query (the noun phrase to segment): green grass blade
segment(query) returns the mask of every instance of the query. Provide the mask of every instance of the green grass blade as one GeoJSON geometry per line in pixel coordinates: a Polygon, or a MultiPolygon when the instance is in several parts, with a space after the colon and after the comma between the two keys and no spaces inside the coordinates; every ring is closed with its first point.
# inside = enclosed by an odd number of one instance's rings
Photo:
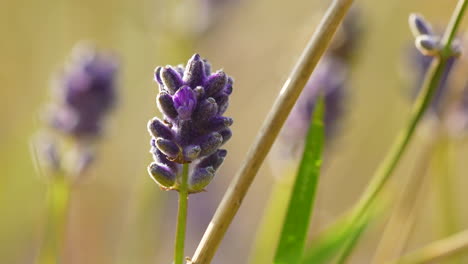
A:
{"type": "Polygon", "coordinates": [[[323,116],[324,108],[323,97],[320,96],[314,112],[312,121],[307,136],[303,155],[295,181],[292,193],[287,211],[274,261],[275,264],[291,264],[300,263],[304,248],[312,211],[322,160],[322,151],[324,140],[323,116]]]}

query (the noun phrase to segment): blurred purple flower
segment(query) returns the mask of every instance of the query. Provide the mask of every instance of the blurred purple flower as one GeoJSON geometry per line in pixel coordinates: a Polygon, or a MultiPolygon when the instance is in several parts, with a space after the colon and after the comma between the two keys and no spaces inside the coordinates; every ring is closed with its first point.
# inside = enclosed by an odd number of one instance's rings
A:
{"type": "Polygon", "coordinates": [[[35,150],[42,167],[48,167],[50,171],[55,172],[64,171],[69,176],[74,176],[69,181],[76,182],[93,161],[92,142],[98,138],[101,132],[105,116],[114,105],[116,98],[116,83],[117,63],[114,57],[105,53],[99,53],[90,46],[77,45],[73,50],[69,64],[61,72],[56,80],[53,92],[54,97],[46,113],[47,124],[53,129],[71,138],[71,144],[62,144],[58,137],[50,141],[51,135],[42,135],[37,137],[34,144],[35,150]]]}
{"type": "Polygon", "coordinates": [[[150,151],[153,155],[154,161],[148,168],[150,174],[163,189],[178,189],[177,176],[180,170],[180,164],[193,163],[189,179],[189,192],[198,192],[208,185],[227,154],[226,150],[219,149],[231,136],[232,119],[222,116],[228,105],[228,98],[232,91],[233,80],[222,71],[211,73],[211,65],[196,53],[188,62],[185,68],[168,66],[155,68],[155,79],[159,86],[159,94],[157,98],[158,107],[163,114],[163,120],[154,117],[148,124],[148,129],[152,137],[150,151]]]}
{"type": "Polygon", "coordinates": [[[56,89],[57,98],[53,109],[50,113],[50,118],[52,126],[58,130],[72,137],[79,139],[92,139],[97,137],[101,131],[103,119],[115,103],[116,97],[116,88],[115,79],[117,71],[117,64],[115,58],[103,53],[98,53],[93,49],[80,47],[74,50],[72,58],[69,65],[63,72],[59,79],[56,89]]]}
{"type": "MultiPolygon", "coordinates": [[[[468,86],[466,82],[466,71],[461,71],[463,81],[464,89],[457,88],[453,79],[456,66],[460,63],[461,43],[456,40],[452,46],[452,55],[448,60],[431,103],[430,108],[430,114],[446,126],[448,130],[458,133],[465,128],[468,121],[468,86]]],[[[411,14],[409,18],[409,25],[415,39],[415,45],[411,48],[408,56],[413,72],[415,94],[419,93],[423,83],[426,74],[434,58],[439,56],[442,48],[440,44],[441,37],[434,32],[431,25],[420,15],[416,14],[411,14]]],[[[461,65],[466,67],[466,56],[461,58],[461,65]]]]}
{"type": "Polygon", "coordinates": [[[328,138],[335,133],[337,122],[344,110],[345,89],[347,78],[347,69],[346,64],[339,59],[329,56],[325,56],[317,66],[292,110],[281,132],[281,138],[288,149],[283,148],[283,151],[287,150],[287,155],[296,155],[300,150],[311,121],[312,114],[319,94],[323,93],[325,104],[324,120],[326,137],[328,138]]]}

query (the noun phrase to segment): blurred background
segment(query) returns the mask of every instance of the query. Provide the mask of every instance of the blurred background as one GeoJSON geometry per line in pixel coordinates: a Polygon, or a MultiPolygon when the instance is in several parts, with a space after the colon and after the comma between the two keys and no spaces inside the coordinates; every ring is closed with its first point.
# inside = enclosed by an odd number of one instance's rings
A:
{"type": "MultiPolygon", "coordinates": [[[[169,263],[172,256],[177,206],[177,193],[161,191],[148,175],[146,169],[151,160],[146,124],[149,119],[160,114],[155,105],[157,85],[153,80],[153,69],[159,65],[184,63],[195,51],[210,61],[214,70],[222,68],[236,80],[227,115],[234,119],[233,136],[226,146],[229,152],[224,164],[205,192],[190,196],[186,254],[193,253],[229,183],[240,164],[281,87],[330,1],[232,0],[202,0],[168,1],[157,0],[43,1],[2,0],[0,11],[0,118],[2,122],[0,131],[0,263],[32,263],[37,250],[45,214],[46,186],[34,168],[29,147],[32,136],[44,126],[39,114],[50,99],[51,78],[63,66],[75,44],[84,40],[93,43],[101,50],[109,50],[117,54],[120,62],[118,93],[118,103],[105,127],[105,135],[99,144],[96,161],[82,184],[72,192],[64,253],[65,263],[169,263]]],[[[407,24],[409,12],[420,12],[435,25],[444,27],[457,1],[398,0],[390,1],[356,0],[355,4],[362,29],[350,69],[345,108],[339,128],[328,147],[311,229],[312,234],[349,208],[357,199],[400,128],[406,124],[411,106],[411,69],[405,62],[413,38],[407,24]]],[[[265,162],[212,263],[247,263],[257,228],[274,182],[276,168],[265,162]]],[[[432,190],[434,184],[429,184],[422,198],[407,249],[413,249],[444,236],[440,226],[437,192],[432,190]]],[[[468,140],[458,136],[452,143],[452,193],[455,201],[457,229],[467,228],[468,218],[466,202],[468,140]]],[[[385,213],[369,229],[352,258],[352,263],[369,263],[387,218],[385,213]]],[[[423,145],[421,137],[417,137],[412,144],[392,183],[396,189],[412,174],[423,145]]],[[[465,68],[462,81],[466,83],[465,68]]]]}

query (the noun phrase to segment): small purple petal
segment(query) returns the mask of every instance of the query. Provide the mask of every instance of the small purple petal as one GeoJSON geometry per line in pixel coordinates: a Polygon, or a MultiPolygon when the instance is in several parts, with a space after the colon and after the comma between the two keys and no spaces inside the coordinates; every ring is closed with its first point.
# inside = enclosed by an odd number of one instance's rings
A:
{"type": "Polygon", "coordinates": [[[194,92],[191,88],[187,86],[183,86],[183,87],[179,89],[173,97],[173,101],[174,105],[175,108],[178,113],[180,119],[185,120],[186,120],[190,119],[193,112],[197,104],[197,101],[196,96],[194,92]]]}

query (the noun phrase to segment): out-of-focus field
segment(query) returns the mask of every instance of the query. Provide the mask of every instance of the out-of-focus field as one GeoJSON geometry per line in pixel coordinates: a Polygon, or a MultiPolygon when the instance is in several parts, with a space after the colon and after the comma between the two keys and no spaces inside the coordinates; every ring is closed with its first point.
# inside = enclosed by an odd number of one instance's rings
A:
{"type": "MultiPolygon", "coordinates": [[[[29,150],[30,139],[41,126],[39,112],[50,97],[50,79],[53,73],[62,66],[73,45],[80,40],[90,40],[100,48],[115,51],[121,62],[119,103],[106,127],[106,135],[99,147],[98,159],[85,184],[73,191],[65,251],[66,263],[106,264],[111,263],[168,263],[171,258],[176,215],[176,193],[161,192],[147,174],[146,167],[151,159],[146,123],[151,117],[159,114],[155,106],[157,87],[153,80],[153,69],[158,65],[185,63],[191,53],[197,52],[211,61],[214,69],[222,68],[236,79],[228,115],[234,118],[233,137],[227,145],[229,155],[222,168],[205,193],[197,194],[190,198],[187,253],[193,252],[222,196],[286,78],[329,1],[242,0],[226,11],[216,25],[194,39],[193,48],[182,38],[176,47],[167,28],[168,16],[164,14],[168,4],[160,0],[43,1],[1,0],[0,10],[0,263],[32,263],[43,220],[46,187],[35,172],[29,150]]],[[[355,4],[359,7],[364,31],[351,71],[346,110],[340,129],[329,150],[318,193],[317,208],[311,228],[314,232],[352,205],[361,192],[398,131],[408,120],[410,103],[408,97],[410,85],[403,75],[403,56],[412,38],[407,25],[407,14],[417,11],[436,24],[444,25],[457,1],[398,0],[388,1],[357,0],[355,4]]],[[[255,232],[273,180],[269,166],[265,162],[213,263],[246,263],[255,232]]],[[[408,248],[414,248],[441,237],[436,227],[439,217],[433,192],[428,191],[408,248]]],[[[466,199],[468,141],[458,140],[456,144],[456,185],[461,227],[468,227],[468,209],[466,199]]],[[[382,225],[381,221],[371,226],[353,259],[354,263],[366,263],[374,250],[382,225]]],[[[410,174],[419,149],[416,138],[396,176],[398,182],[410,174]]]]}

